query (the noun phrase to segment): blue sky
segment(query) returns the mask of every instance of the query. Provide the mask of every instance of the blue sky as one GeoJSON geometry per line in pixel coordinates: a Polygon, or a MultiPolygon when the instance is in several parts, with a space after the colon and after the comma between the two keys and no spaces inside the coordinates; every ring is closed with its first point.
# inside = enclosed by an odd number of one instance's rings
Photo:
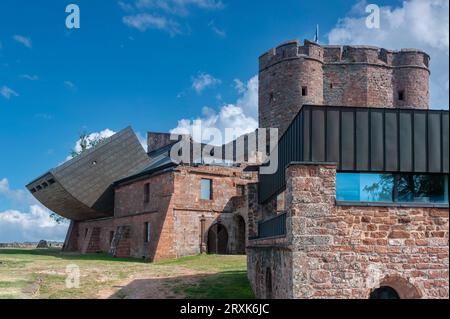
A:
{"type": "Polygon", "coordinates": [[[365,17],[364,2],[345,0],[328,1],[272,0],[82,0],[64,1],[1,0],[0,5],[0,140],[2,151],[0,158],[0,241],[33,239],[22,225],[31,221],[38,225],[44,220],[50,225],[34,236],[62,237],[64,230],[45,219],[46,211],[30,198],[23,188],[26,183],[65,160],[81,132],[117,131],[129,125],[144,138],[146,131],[168,131],[196,119],[208,120],[211,126],[239,125],[250,129],[256,120],[258,55],[286,40],[312,38],[318,23],[321,31],[320,42],[372,44],[391,48],[418,47],[431,53],[435,71],[432,76],[432,108],[448,108],[448,0],[431,0],[425,5],[422,0],[398,1],[370,1],[382,7],[381,29],[375,34],[360,27],[365,17]],[[70,2],[79,5],[81,12],[81,29],[67,30],[65,8],[70,2]],[[23,230],[22,235],[14,235],[13,227],[23,230]]]}

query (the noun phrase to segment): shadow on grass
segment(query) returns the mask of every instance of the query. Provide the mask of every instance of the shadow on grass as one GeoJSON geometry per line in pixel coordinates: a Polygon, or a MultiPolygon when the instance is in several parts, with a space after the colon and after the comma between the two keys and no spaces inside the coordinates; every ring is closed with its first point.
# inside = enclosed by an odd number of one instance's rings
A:
{"type": "Polygon", "coordinates": [[[56,257],[65,260],[78,260],[113,261],[128,262],[139,263],[143,263],[143,261],[139,259],[127,258],[118,258],[112,257],[104,253],[92,254],[83,254],[66,252],[62,252],[61,249],[52,248],[46,249],[20,249],[7,248],[3,249],[0,249],[0,255],[18,255],[41,256],[56,257]]]}
{"type": "Polygon", "coordinates": [[[182,276],[166,278],[138,279],[134,280],[109,297],[111,299],[207,299],[253,299],[255,298],[247,278],[247,273],[244,271],[227,271],[214,274],[205,274],[186,276],[182,276]]]}

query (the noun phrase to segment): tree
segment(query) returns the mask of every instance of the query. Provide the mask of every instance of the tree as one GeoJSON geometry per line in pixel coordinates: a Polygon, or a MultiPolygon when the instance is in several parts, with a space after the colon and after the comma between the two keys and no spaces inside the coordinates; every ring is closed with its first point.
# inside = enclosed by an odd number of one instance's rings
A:
{"type": "Polygon", "coordinates": [[[87,134],[86,132],[82,132],[79,137],[79,141],[77,143],[77,148],[71,151],[70,155],[74,158],[89,149],[95,147],[106,139],[106,137],[103,137],[97,134],[87,134]]]}

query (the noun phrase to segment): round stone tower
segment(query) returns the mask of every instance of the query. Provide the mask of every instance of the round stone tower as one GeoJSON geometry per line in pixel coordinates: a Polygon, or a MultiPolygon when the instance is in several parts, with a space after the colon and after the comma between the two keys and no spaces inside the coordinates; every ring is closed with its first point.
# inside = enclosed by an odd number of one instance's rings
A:
{"type": "Polygon", "coordinates": [[[323,104],[323,48],[315,43],[306,41],[304,46],[299,46],[299,41],[289,41],[269,51],[260,57],[259,82],[259,126],[262,128],[278,128],[280,137],[304,104],[323,104]]]}
{"type": "Polygon", "coordinates": [[[393,77],[395,100],[394,107],[410,107],[422,109],[429,109],[429,74],[430,76],[429,65],[430,57],[424,52],[412,49],[403,49],[402,51],[396,52],[392,62],[394,69],[393,77]]]}
{"type": "Polygon", "coordinates": [[[264,128],[278,128],[280,137],[304,104],[360,107],[410,108],[429,109],[429,56],[423,51],[412,49],[406,49],[399,51],[393,51],[371,46],[322,46],[306,40],[301,47],[298,41],[288,41],[262,55],[259,60],[259,127],[264,128]]]}

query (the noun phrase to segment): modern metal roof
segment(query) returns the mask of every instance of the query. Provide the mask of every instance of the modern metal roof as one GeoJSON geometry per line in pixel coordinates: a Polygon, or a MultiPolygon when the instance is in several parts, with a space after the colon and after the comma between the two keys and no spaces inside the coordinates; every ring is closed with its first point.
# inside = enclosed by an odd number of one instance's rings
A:
{"type": "Polygon", "coordinates": [[[45,206],[61,216],[74,220],[84,220],[112,216],[114,204],[114,195],[112,184],[117,180],[133,174],[149,165],[150,160],[132,129],[128,127],[102,142],[94,148],[90,149],[61,165],[49,171],[26,186],[29,191],[45,206]]]}

